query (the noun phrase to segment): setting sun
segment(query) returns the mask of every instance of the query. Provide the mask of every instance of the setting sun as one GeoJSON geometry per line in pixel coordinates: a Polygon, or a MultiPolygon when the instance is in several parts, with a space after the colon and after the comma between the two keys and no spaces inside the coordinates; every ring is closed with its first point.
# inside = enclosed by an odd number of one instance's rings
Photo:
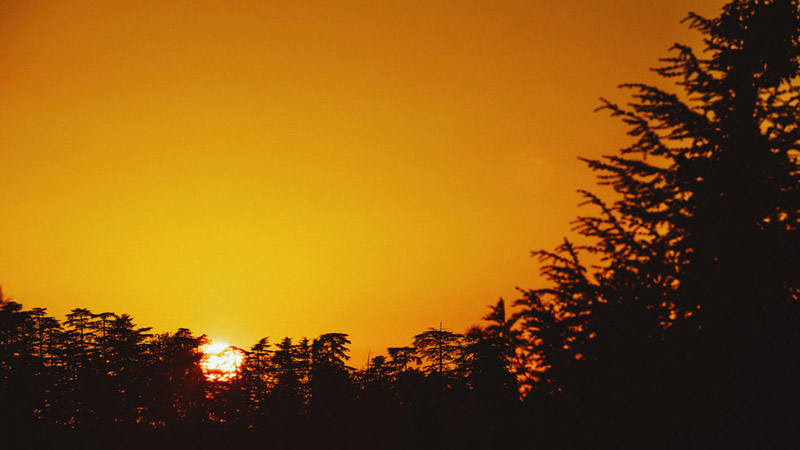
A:
{"type": "Polygon", "coordinates": [[[244,351],[228,344],[210,341],[199,348],[200,352],[204,354],[200,364],[204,374],[210,381],[229,381],[235,378],[242,363],[244,358],[244,351]]]}

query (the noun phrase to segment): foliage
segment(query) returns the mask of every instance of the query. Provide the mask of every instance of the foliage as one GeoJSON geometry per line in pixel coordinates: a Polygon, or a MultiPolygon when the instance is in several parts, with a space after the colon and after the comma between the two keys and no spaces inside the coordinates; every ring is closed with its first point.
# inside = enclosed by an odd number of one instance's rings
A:
{"type": "Polygon", "coordinates": [[[650,418],[635,430],[612,436],[619,441],[650,442],[655,438],[668,447],[689,440],[744,440],[768,430],[783,438],[790,422],[799,418],[788,403],[799,399],[795,367],[800,347],[798,331],[800,280],[800,169],[798,165],[798,70],[800,14],[795,0],[731,1],[718,18],[708,19],[690,13],[687,22],[705,35],[706,51],[700,56],[687,46],[677,45],[656,71],[683,91],[677,94],[644,84],[624,84],[633,94],[633,101],[623,106],[604,100],[601,108],[629,125],[633,143],[616,155],[586,162],[599,174],[600,183],[611,186],[618,195],[611,204],[586,191],[586,202],[598,209],[600,214],[578,217],[574,228],[587,242],[579,247],[568,240],[553,252],[534,252],[545,263],[542,272],[552,286],[526,291],[518,302],[531,356],[532,388],[543,405],[555,397],[570,410],[565,419],[608,434],[614,423],[640,423],[642,414],[650,418]],[[759,412],[777,405],[781,419],[767,420],[759,412]],[[589,268],[580,261],[581,254],[590,254],[600,264],[589,268]]]}
{"type": "Polygon", "coordinates": [[[21,304],[8,300],[0,308],[0,398],[2,409],[0,435],[13,442],[13,438],[32,439],[24,430],[39,429],[48,431],[31,441],[40,446],[54,446],[56,437],[71,432],[74,439],[124,434],[135,443],[147,437],[160,441],[175,433],[194,432],[201,446],[228,435],[240,443],[257,442],[267,436],[279,446],[330,446],[332,442],[373,448],[381,437],[371,433],[355,438],[358,423],[370,423],[372,429],[389,433],[395,424],[405,427],[401,441],[416,442],[415,447],[424,447],[428,440],[448,447],[464,437],[455,430],[479,417],[465,418],[462,414],[481,404],[501,408],[518,402],[517,389],[509,364],[510,326],[500,305],[494,307],[489,326],[465,342],[462,336],[443,329],[430,329],[417,337],[418,347],[390,347],[390,359],[378,354],[364,370],[347,367],[349,338],[345,333],[326,333],[313,340],[284,338],[274,348],[265,336],[247,351],[237,377],[224,381],[205,377],[200,365],[205,338],[182,328],[174,333],[151,334],[149,328],[137,327],[129,315],[106,312],[97,315],[82,307],[72,310],[63,322],[47,315],[45,309],[24,310],[21,304]],[[497,393],[505,393],[502,405],[492,400],[497,393]],[[441,384],[443,372],[447,374],[448,384],[441,384]]]}

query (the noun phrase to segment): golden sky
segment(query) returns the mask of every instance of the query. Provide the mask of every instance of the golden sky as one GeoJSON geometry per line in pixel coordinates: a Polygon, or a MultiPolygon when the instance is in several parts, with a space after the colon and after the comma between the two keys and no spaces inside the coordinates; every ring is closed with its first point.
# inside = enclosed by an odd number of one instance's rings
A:
{"type": "Polygon", "coordinates": [[[409,345],[413,335],[440,322],[457,332],[476,322],[498,298],[516,299],[515,286],[532,287],[540,282],[529,250],[557,246],[578,211],[578,188],[592,188],[595,179],[576,157],[614,153],[626,140],[623,125],[594,110],[600,96],[625,101],[619,82],[657,80],[649,71],[674,42],[697,43],[697,35],[680,22],[689,10],[716,16],[722,0],[336,1],[138,1],[0,2],[0,281],[5,293],[29,308],[40,305],[59,317],[75,307],[132,314],[138,324],[168,332],[180,327],[246,348],[262,337],[315,336],[326,331],[350,333],[355,367],[388,346],[409,345]]]}

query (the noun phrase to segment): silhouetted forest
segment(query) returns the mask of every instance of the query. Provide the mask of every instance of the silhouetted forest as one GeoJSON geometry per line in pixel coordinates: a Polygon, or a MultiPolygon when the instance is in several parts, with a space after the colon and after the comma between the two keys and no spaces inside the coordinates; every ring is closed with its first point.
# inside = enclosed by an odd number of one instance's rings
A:
{"type": "Polygon", "coordinates": [[[62,321],[3,298],[0,319],[0,441],[40,448],[84,444],[90,448],[193,447],[410,449],[435,448],[800,448],[800,89],[800,11],[796,0],[731,1],[715,19],[689,14],[685,23],[704,35],[706,48],[700,53],[678,44],[656,70],[676,91],[640,84],[624,84],[633,98],[623,106],[603,99],[601,109],[629,125],[630,145],[615,154],[585,163],[617,194],[608,199],[583,191],[590,213],[574,220],[574,237],[551,251],[536,251],[546,286],[524,290],[508,309],[501,298],[479,324],[459,334],[438,325],[413,336],[411,345],[391,348],[359,369],[348,366],[348,334],[330,333],[311,339],[260,340],[247,351],[239,374],[229,381],[212,381],[203,376],[198,348],[206,339],[186,329],[160,335],[135,325],[130,316],[75,309],[62,321]]]}

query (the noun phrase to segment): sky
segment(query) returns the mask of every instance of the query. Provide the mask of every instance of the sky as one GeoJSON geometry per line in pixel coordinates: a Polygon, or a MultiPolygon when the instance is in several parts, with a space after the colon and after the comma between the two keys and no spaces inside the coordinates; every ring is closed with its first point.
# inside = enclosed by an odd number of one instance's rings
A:
{"type": "Polygon", "coordinates": [[[641,81],[668,86],[649,71],[675,42],[700,45],[697,33],[680,23],[689,10],[715,17],[723,2],[714,0],[353,1],[140,1],[0,2],[0,284],[5,295],[29,308],[43,307],[59,318],[75,307],[132,314],[136,323],[164,333],[182,327],[246,349],[263,337],[313,337],[326,332],[348,332],[355,368],[390,346],[411,345],[413,335],[440,324],[459,333],[478,321],[501,296],[509,303],[520,296],[516,289],[544,286],[530,250],[553,248],[568,235],[582,197],[575,190],[595,187],[594,175],[577,158],[612,154],[628,142],[623,124],[595,110],[601,96],[622,103],[628,98],[616,85],[641,81]]]}

